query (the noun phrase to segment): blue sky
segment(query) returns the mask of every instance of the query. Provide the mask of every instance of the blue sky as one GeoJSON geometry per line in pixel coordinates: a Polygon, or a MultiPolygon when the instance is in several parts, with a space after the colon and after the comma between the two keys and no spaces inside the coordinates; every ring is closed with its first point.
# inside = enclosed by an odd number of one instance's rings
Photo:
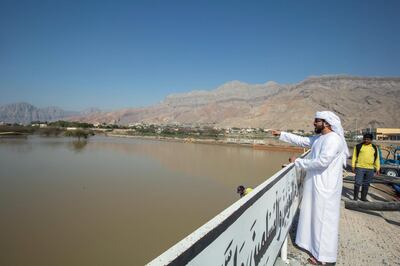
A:
{"type": "Polygon", "coordinates": [[[312,75],[341,74],[368,76],[400,76],[400,1],[349,1],[205,1],[201,0],[193,1],[122,1],[0,0],[0,105],[16,102],[26,101],[38,107],[59,106],[68,110],[80,110],[90,107],[109,109],[145,106],[155,104],[171,93],[187,92],[196,89],[212,90],[228,81],[237,80],[249,83],[263,83],[270,80],[282,83],[296,83],[312,75]]]}

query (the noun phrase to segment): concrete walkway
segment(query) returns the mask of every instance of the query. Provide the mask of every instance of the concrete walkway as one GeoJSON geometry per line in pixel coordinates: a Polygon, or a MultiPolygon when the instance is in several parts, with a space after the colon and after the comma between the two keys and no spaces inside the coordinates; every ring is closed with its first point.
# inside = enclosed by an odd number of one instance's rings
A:
{"type": "MultiPolygon", "coordinates": [[[[376,211],[363,211],[363,212],[345,209],[343,200],[353,198],[353,183],[344,183],[342,194],[341,214],[340,223],[338,258],[336,265],[394,265],[400,265],[400,212],[376,211]]],[[[288,250],[289,264],[286,264],[282,261],[278,259],[275,265],[309,265],[307,262],[309,255],[293,245],[295,237],[297,221],[294,221],[294,225],[290,233],[290,238],[288,242],[288,250]]],[[[390,201],[395,200],[390,193],[392,188],[379,184],[371,186],[367,200],[372,201],[390,201]]]]}

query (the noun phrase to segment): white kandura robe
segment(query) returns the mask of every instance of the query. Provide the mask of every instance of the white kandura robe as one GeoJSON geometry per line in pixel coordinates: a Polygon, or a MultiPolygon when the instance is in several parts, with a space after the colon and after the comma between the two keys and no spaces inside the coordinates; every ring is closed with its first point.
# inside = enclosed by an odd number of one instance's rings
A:
{"type": "Polygon", "coordinates": [[[304,147],[311,147],[311,153],[309,159],[303,159],[299,158],[295,160],[295,166],[306,170],[306,176],[304,182],[303,196],[300,208],[300,214],[296,238],[296,244],[301,247],[307,250],[318,260],[324,262],[336,262],[337,254],[341,196],[342,186],[343,164],[345,160],[344,145],[339,135],[334,132],[310,137],[303,137],[288,133],[282,131],[280,140],[304,147]]]}

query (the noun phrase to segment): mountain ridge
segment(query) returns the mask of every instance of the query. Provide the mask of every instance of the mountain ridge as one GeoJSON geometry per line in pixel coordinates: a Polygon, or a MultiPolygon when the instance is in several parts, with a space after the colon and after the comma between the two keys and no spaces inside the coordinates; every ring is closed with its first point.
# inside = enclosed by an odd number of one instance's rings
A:
{"type": "Polygon", "coordinates": [[[99,112],[99,109],[95,108],[89,108],[81,112],[75,111],[66,111],[59,107],[55,106],[51,106],[39,108],[29,103],[25,102],[17,102],[0,106],[0,122],[11,123],[15,123],[28,124],[33,121],[41,121],[43,122],[48,121],[48,122],[57,120],[66,119],[73,116],[90,114],[95,112],[99,112]]]}
{"type": "MultiPolygon", "coordinates": [[[[253,127],[309,130],[313,128],[312,122],[315,111],[330,110],[335,112],[341,117],[344,127],[350,130],[363,127],[400,127],[400,121],[397,114],[400,103],[400,77],[367,77],[340,75],[324,75],[322,76],[312,76],[302,81],[292,84],[281,84],[271,81],[261,84],[250,84],[236,80],[224,83],[213,90],[198,90],[168,95],[164,100],[157,104],[151,106],[138,108],[127,108],[109,112],[100,111],[83,114],[76,114],[68,117],[69,120],[94,123],[98,122],[128,124],[141,122],[159,124],[212,125],[223,127],[253,127]]],[[[0,122],[2,117],[0,108],[0,122]]]]}

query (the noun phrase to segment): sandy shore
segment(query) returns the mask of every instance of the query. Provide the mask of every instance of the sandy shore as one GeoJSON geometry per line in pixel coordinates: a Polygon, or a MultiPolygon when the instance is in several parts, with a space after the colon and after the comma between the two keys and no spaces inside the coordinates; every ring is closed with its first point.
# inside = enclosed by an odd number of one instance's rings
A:
{"type": "MultiPolygon", "coordinates": [[[[353,183],[344,182],[342,197],[339,240],[338,257],[336,265],[400,265],[400,211],[391,212],[387,211],[359,211],[349,210],[344,208],[344,200],[353,199],[353,183]]],[[[297,222],[296,220],[290,234],[288,250],[289,265],[309,265],[307,262],[308,255],[293,244],[294,242],[297,222]]],[[[367,200],[372,201],[389,201],[396,200],[391,193],[391,188],[381,184],[377,184],[371,186],[367,200]]],[[[276,265],[286,265],[281,261],[277,261],[276,265]]]]}

